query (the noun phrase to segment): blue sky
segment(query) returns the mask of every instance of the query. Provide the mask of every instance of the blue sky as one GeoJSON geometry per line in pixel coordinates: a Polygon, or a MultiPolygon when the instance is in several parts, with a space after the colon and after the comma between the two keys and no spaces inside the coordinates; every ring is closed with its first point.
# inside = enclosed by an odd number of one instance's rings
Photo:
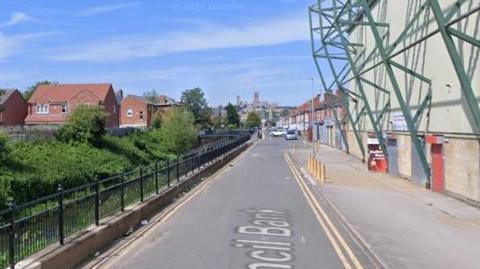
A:
{"type": "Polygon", "coordinates": [[[310,53],[307,8],[314,0],[155,0],[110,1],[88,0],[77,1],[29,0],[0,0],[0,87],[25,89],[36,81],[47,80],[70,83],[75,82],[111,82],[117,90],[122,89],[127,93],[138,94],[151,89],[156,89],[175,98],[179,97],[182,90],[198,86],[202,87],[212,105],[224,104],[229,101],[233,102],[238,94],[244,99],[252,100],[254,91],[261,91],[261,99],[287,105],[297,105],[312,95],[311,76],[318,80],[310,53]]]}

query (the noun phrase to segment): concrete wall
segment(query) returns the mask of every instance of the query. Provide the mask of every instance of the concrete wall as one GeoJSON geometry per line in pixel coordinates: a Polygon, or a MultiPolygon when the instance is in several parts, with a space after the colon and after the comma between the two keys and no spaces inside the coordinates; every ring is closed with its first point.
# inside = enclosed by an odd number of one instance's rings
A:
{"type": "Polygon", "coordinates": [[[467,198],[467,199],[480,202],[480,142],[475,140],[469,140],[458,138],[449,138],[447,143],[443,145],[443,149],[445,158],[445,187],[446,191],[458,196],[467,198]]]}
{"type": "MultiPolygon", "coordinates": [[[[422,115],[419,126],[419,133],[433,133],[443,135],[449,140],[444,146],[445,170],[445,186],[446,192],[463,199],[480,203],[480,139],[472,123],[472,116],[467,108],[465,99],[461,90],[461,85],[441,36],[438,33],[394,57],[394,61],[429,79],[431,83],[424,82],[396,68],[393,69],[404,99],[410,109],[411,114],[415,114],[424,97],[431,91],[432,97],[432,104],[422,115]]],[[[381,36],[386,34],[385,47],[391,46],[425,1],[421,0],[394,1],[380,0],[373,7],[373,16],[377,22],[385,22],[389,24],[389,33],[384,26],[379,28],[381,36]]],[[[391,91],[391,95],[379,91],[365,83],[362,84],[373,111],[380,112],[387,102],[391,101],[391,107],[385,116],[383,124],[385,131],[395,131],[392,124],[395,115],[401,114],[399,103],[383,64],[376,67],[361,76],[391,91]]],[[[455,44],[460,53],[471,81],[477,100],[480,104],[480,49],[454,38],[455,44]]],[[[402,40],[394,51],[394,53],[425,37],[438,28],[431,9],[427,9],[408,33],[406,39],[402,40]]],[[[398,137],[398,164],[401,177],[412,178],[412,150],[411,140],[408,135],[400,133],[398,137]]],[[[370,26],[359,26],[354,28],[349,37],[352,42],[364,44],[365,53],[355,55],[361,64],[376,46],[370,26]]],[[[480,13],[476,12],[467,18],[463,19],[452,27],[480,40],[480,13]]],[[[459,12],[454,13],[453,19],[480,5],[480,0],[466,0],[459,12]]],[[[359,151],[353,132],[349,131],[347,135],[351,154],[358,157],[359,151]]],[[[359,123],[360,132],[373,131],[372,124],[364,114],[359,123]]],[[[457,1],[453,0],[440,0],[440,4],[445,14],[449,11],[457,1]]],[[[363,104],[359,102],[355,107],[349,108],[355,119],[363,104]]],[[[364,67],[366,69],[380,62],[378,54],[364,67]]],[[[358,93],[358,85],[353,81],[349,84],[349,89],[358,93]]]]}
{"type": "MultiPolygon", "coordinates": [[[[360,159],[364,159],[364,155],[363,157],[360,148],[357,143],[354,132],[349,130],[346,131],[347,141],[349,146],[350,154],[360,159]]],[[[362,140],[363,142],[364,140],[366,144],[366,136],[364,132],[361,133],[362,140]]]]}
{"type": "MultiPolygon", "coordinates": [[[[395,74],[404,98],[414,114],[431,87],[432,99],[431,114],[424,113],[421,122],[419,131],[458,133],[472,133],[471,117],[466,106],[465,98],[462,94],[459,80],[440,34],[436,34],[425,41],[409,49],[392,59],[396,62],[405,66],[426,77],[432,81],[430,85],[394,67],[395,74]],[[444,120],[451,118],[455,115],[455,121],[444,120]]],[[[389,24],[390,33],[386,36],[389,44],[393,44],[424,0],[389,1],[379,0],[373,9],[373,14],[377,22],[385,22],[389,24]]],[[[454,41],[461,54],[472,83],[477,99],[480,103],[480,49],[465,42],[454,41]]],[[[438,28],[431,11],[427,10],[420,17],[419,21],[409,33],[406,39],[400,42],[395,52],[422,38],[438,28]]],[[[380,92],[367,84],[362,83],[373,110],[380,111],[389,99],[392,104],[391,109],[385,120],[386,127],[392,119],[394,114],[400,112],[399,104],[393,92],[391,96],[380,92]]],[[[366,53],[361,56],[360,63],[366,58],[375,46],[375,42],[369,26],[359,26],[354,29],[350,36],[351,41],[364,44],[366,53]]],[[[480,39],[480,13],[477,12],[452,27],[480,39]]],[[[383,86],[388,90],[392,90],[392,86],[383,66],[382,64],[361,76],[383,86]]],[[[480,5],[480,0],[467,0],[458,14],[453,19],[471,9],[480,5]]],[[[452,0],[441,0],[440,4],[446,13],[456,1],[452,0]]],[[[380,57],[376,57],[373,61],[367,64],[367,68],[380,61],[380,57]]],[[[354,82],[350,86],[351,90],[358,91],[354,82]]],[[[366,129],[372,129],[370,122],[366,120],[366,129]]],[[[380,28],[381,34],[385,33],[386,27],[380,28]]]]}
{"type": "Polygon", "coordinates": [[[397,137],[398,159],[398,164],[399,172],[400,176],[407,178],[411,178],[412,174],[412,148],[410,136],[405,134],[398,134],[397,137]]]}

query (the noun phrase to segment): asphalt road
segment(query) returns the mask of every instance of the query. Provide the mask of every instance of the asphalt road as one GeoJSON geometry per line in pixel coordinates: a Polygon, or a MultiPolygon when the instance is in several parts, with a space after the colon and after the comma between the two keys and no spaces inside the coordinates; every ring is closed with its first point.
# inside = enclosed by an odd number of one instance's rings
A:
{"type": "Polygon", "coordinates": [[[101,268],[170,268],[174,269],[191,268],[201,269],[228,268],[304,268],[308,269],[321,268],[356,268],[371,268],[364,265],[362,255],[355,246],[351,247],[350,240],[337,224],[326,217],[309,190],[308,182],[301,183],[294,173],[285,155],[285,149],[292,147],[292,143],[279,138],[259,142],[243,155],[167,219],[157,224],[143,236],[103,264],[101,268]]]}

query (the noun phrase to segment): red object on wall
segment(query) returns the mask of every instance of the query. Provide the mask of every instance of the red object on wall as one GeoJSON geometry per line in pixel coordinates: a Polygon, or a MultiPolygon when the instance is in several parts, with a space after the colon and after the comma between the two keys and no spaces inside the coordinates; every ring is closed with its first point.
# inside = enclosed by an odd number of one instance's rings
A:
{"type": "Polygon", "coordinates": [[[433,144],[431,145],[432,167],[432,189],[433,191],[443,193],[445,188],[444,183],[444,160],[442,150],[442,144],[433,144]]]}
{"type": "Polygon", "coordinates": [[[368,141],[367,140],[368,148],[368,170],[370,171],[382,173],[387,173],[387,169],[388,167],[387,162],[380,145],[377,138],[374,138],[372,134],[369,134],[368,141]]]}

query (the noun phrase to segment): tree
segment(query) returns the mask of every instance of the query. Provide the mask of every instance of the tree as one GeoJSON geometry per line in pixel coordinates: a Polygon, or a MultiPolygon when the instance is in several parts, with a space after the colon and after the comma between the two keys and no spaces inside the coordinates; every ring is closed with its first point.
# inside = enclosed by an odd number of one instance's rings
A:
{"type": "Polygon", "coordinates": [[[143,95],[144,98],[150,102],[155,103],[157,103],[160,95],[154,88],[153,90],[145,92],[143,95]]]}
{"type": "Polygon", "coordinates": [[[10,152],[10,148],[8,146],[8,137],[2,132],[0,132],[0,164],[3,164],[8,158],[10,152]]]}
{"type": "Polygon", "coordinates": [[[61,127],[58,134],[58,139],[65,142],[77,142],[94,144],[98,144],[105,133],[105,126],[106,114],[101,106],[78,105],[69,116],[66,124],[61,127]]]}
{"type": "Polygon", "coordinates": [[[179,155],[190,149],[197,138],[197,130],[194,123],[194,119],[193,115],[189,110],[182,108],[174,108],[168,112],[162,125],[160,132],[164,146],[171,152],[177,155],[179,155]]]}
{"type": "Polygon", "coordinates": [[[261,119],[257,113],[253,111],[252,111],[248,113],[247,118],[245,124],[247,128],[249,128],[260,127],[261,123],[261,119]]]}
{"type": "Polygon", "coordinates": [[[52,82],[45,80],[46,81],[41,81],[37,82],[33,85],[27,88],[22,94],[25,100],[28,101],[31,97],[37,88],[41,85],[45,85],[58,84],[58,82],[52,82]]]}
{"type": "Polygon", "coordinates": [[[194,119],[195,124],[203,128],[211,126],[211,110],[208,106],[208,103],[201,88],[198,87],[193,89],[182,92],[181,102],[185,108],[192,112],[194,119]]]}
{"type": "Polygon", "coordinates": [[[162,124],[163,116],[163,112],[161,111],[155,111],[157,112],[153,113],[152,118],[151,127],[154,129],[160,129],[162,124]]]}
{"type": "Polygon", "coordinates": [[[227,117],[227,121],[228,125],[235,125],[237,128],[240,124],[240,118],[238,113],[235,107],[230,103],[226,106],[227,117]]]}

